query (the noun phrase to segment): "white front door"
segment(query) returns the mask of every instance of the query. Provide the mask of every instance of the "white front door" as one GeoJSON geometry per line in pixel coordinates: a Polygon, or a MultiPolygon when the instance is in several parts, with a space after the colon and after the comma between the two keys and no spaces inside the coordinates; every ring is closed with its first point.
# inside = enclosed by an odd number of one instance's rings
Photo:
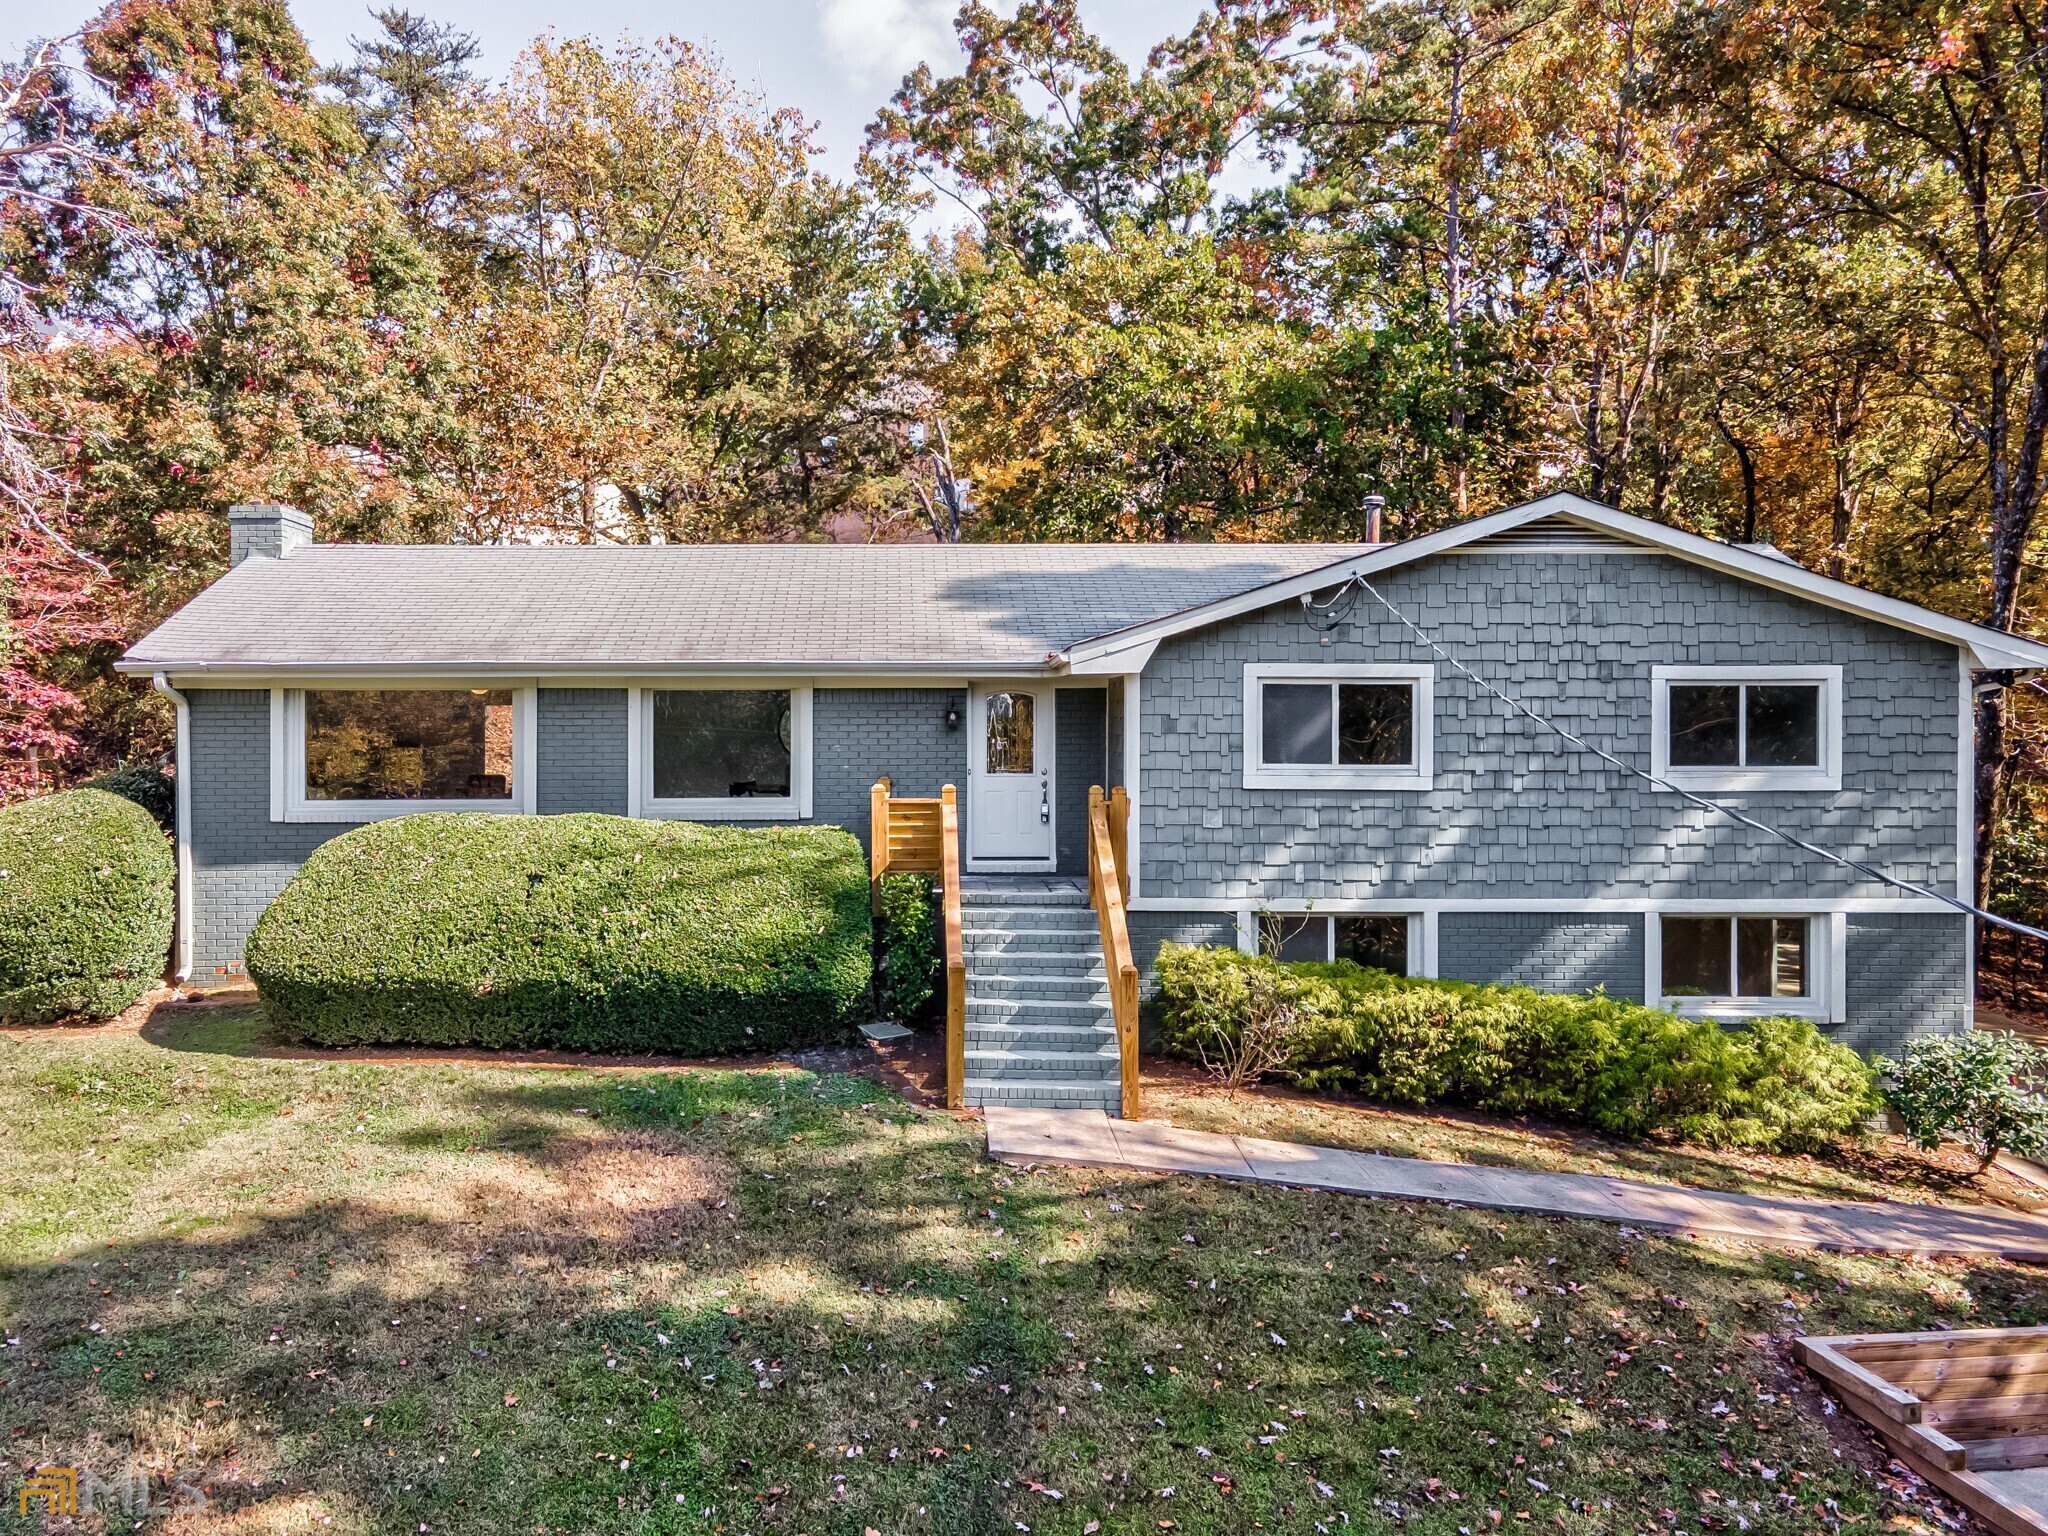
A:
{"type": "Polygon", "coordinates": [[[985,867],[1052,868],[1055,852],[1053,761],[1053,690],[1000,685],[972,688],[969,702],[973,733],[969,782],[967,856],[969,863],[985,867]]]}

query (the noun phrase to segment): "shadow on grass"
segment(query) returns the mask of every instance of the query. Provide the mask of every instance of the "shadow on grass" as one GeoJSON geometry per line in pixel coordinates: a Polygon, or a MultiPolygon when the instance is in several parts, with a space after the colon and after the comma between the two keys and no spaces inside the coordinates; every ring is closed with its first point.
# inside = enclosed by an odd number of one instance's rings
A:
{"type": "Polygon", "coordinates": [[[808,1070],[861,1076],[888,1088],[910,1103],[931,1102],[943,1094],[932,1089],[932,1062],[943,1062],[943,1045],[921,1037],[880,1050],[854,1035],[843,1041],[751,1056],[624,1055],[541,1049],[468,1047],[365,1047],[325,1048],[281,1040],[271,1031],[258,1002],[196,1005],[165,1003],[154,1008],[137,1033],[145,1043],[166,1051],[230,1057],[399,1066],[441,1063],[482,1068],[528,1067],[547,1070],[625,1068],[650,1072],[783,1072],[808,1070]]]}
{"type": "Polygon", "coordinates": [[[514,1161],[379,1198],[341,1200],[205,1231],[105,1244],[65,1261],[0,1269],[20,1347],[6,1418],[14,1441],[40,1463],[90,1464],[104,1476],[131,1464],[203,1489],[213,1508],[282,1511],[309,1498],[342,1529],[730,1530],[738,1517],[774,1525],[801,1508],[808,1529],[857,1531],[913,1507],[931,1512],[920,1527],[965,1534],[1007,1528],[1005,1477],[1029,1444],[1006,1421],[1058,1352],[1049,1327],[1011,1311],[996,1290],[1014,1270],[928,1251],[916,1215],[863,1219],[856,1241],[830,1243],[831,1205],[849,1198],[836,1177],[771,1179],[734,1166],[717,1137],[685,1134],[708,1119],[746,1117],[750,1155],[772,1158],[787,1134],[819,1146],[867,1139],[865,1124],[836,1139],[823,1123],[873,1090],[792,1073],[784,1084],[679,1079],[652,1096],[627,1083],[544,1083],[483,1094],[484,1144],[514,1161]],[[886,1400],[894,1424],[932,1415],[934,1373],[953,1396],[946,1428],[903,1457],[869,1456],[852,1422],[886,1400]],[[792,1223],[775,1209],[784,1190],[803,1201],[792,1223]],[[592,1111],[590,1127],[560,1125],[579,1108],[592,1111]]]}
{"type": "MultiPolygon", "coordinates": [[[[1017,1176],[984,1163],[971,1132],[893,1107],[870,1084],[794,1071],[479,1079],[441,1132],[402,1127],[386,1144],[419,1155],[373,1189],[187,1233],[167,1231],[0,1269],[11,1320],[6,1418],[18,1459],[187,1472],[217,1508],[248,1508],[253,1528],[411,1531],[936,1532],[956,1536],[1014,1529],[1077,1536],[1085,1524],[1230,1532],[1386,1523],[1390,1501],[1414,1530],[1446,1535],[1493,1505],[1568,1519],[1611,1498],[1720,1518],[1734,1496],[1757,1532],[1806,1531],[1822,1497],[1863,1516],[1885,1507],[1867,1468],[1831,1462],[1826,1424],[1787,1395],[1755,1338],[1788,1327],[1926,1326],[1936,1285],[1975,1293],[1978,1321],[2031,1321],[2023,1273],[2002,1265],[1921,1267],[1626,1241],[1614,1228],[1098,1171],[1017,1176]],[[1794,1509],[1748,1469],[1802,1459],[1809,1479],[1794,1509]]],[[[213,1167],[194,1164],[196,1202],[213,1167]]]]}
{"type": "Polygon", "coordinates": [[[236,1057],[255,1057],[265,1054],[265,1048],[272,1045],[259,1003],[254,1000],[229,1004],[191,1004],[168,1002],[154,1006],[138,1031],[140,1039],[164,1050],[236,1057]]]}

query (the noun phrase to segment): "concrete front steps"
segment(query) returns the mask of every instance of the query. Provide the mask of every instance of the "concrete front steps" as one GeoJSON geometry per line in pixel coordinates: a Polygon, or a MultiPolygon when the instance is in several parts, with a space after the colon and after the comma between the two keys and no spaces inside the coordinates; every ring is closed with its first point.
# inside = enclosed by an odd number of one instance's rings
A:
{"type": "Polygon", "coordinates": [[[964,1095],[967,1106],[1005,1105],[1033,1109],[1097,1109],[1115,1115],[1120,1105],[1119,1055],[1095,913],[1087,907],[1085,882],[1055,877],[969,877],[962,886],[963,945],[967,973],[964,1095]]]}

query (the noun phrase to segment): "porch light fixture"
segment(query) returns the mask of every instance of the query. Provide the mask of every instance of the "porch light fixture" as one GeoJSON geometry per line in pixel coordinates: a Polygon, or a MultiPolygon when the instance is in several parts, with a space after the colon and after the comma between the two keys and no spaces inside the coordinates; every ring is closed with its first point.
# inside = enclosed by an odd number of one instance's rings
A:
{"type": "Polygon", "coordinates": [[[955,731],[959,728],[961,721],[960,711],[957,707],[949,705],[944,717],[944,724],[947,731],[955,731]]]}

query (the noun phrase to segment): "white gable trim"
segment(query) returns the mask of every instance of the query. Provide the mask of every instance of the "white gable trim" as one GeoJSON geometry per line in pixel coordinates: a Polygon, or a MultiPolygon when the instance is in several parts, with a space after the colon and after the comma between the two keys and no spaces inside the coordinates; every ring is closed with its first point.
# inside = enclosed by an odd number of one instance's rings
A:
{"type": "Polygon", "coordinates": [[[1070,669],[1091,669],[1103,659],[1143,651],[1164,638],[1331,589],[1354,575],[1367,577],[1437,555],[1453,553],[1478,540],[1548,517],[1561,517],[1611,532],[1641,545],[1723,573],[1958,647],[1974,670],[2048,670],[2048,645],[1957,619],[1816,574],[1793,563],[1638,518],[1570,492],[1561,492],[1527,503],[1136,626],[1099,636],[1071,647],[1064,654],[1070,669]]]}

